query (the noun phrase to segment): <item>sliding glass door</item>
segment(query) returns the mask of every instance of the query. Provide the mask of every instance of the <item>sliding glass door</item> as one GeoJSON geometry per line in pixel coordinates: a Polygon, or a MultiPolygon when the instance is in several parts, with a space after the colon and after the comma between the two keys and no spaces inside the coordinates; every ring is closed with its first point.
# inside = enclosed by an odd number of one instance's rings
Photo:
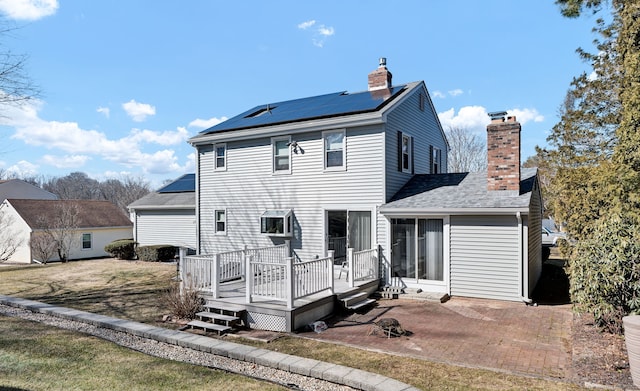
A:
{"type": "Polygon", "coordinates": [[[334,255],[337,261],[345,259],[347,248],[353,248],[355,252],[372,248],[372,230],[371,211],[365,211],[331,210],[327,212],[327,235],[328,241],[327,248],[334,251],[334,255]]]}
{"type": "Polygon", "coordinates": [[[404,278],[408,281],[415,280],[440,281],[444,281],[444,244],[443,229],[444,225],[442,219],[391,219],[392,241],[392,276],[404,278]]]}

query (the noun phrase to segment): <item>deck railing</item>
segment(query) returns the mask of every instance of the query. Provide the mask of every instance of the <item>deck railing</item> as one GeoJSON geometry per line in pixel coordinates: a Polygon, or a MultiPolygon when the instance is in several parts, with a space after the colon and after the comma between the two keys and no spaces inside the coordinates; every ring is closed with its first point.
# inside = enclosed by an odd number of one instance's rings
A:
{"type": "Polygon", "coordinates": [[[208,292],[212,294],[214,298],[219,298],[219,284],[224,282],[236,280],[245,278],[246,273],[245,269],[246,261],[249,257],[256,259],[263,259],[269,261],[282,263],[285,258],[289,256],[289,247],[286,243],[281,245],[254,249],[247,249],[207,255],[203,255],[187,256],[181,253],[180,268],[180,275],[183,289],[186,284],[194,289],[208,292]]]}
{"type": "Polygon", "coordinates": [[[246,281],[246,299],[249,304],[256,299],[264,299],[284,302],[289,309],[293,308],[294,300],[327,290],[333,291],[333,257],[332,254],[326,258],[300,262],[294,262],[293,258],[287,257],[284,262],[254,261],[252,257],[248,258],[246,267],[249,272],[246,281]]]}
{"type": "Polygon", "coordinates": [[[374,248],[356,252],[351,248],[348,249],[347,254],[347,263],[349,272],[348,277],[349,287],[355,287],[355,281],[378,279],[379,275],[379,247],[377,244],[374,248]]]}

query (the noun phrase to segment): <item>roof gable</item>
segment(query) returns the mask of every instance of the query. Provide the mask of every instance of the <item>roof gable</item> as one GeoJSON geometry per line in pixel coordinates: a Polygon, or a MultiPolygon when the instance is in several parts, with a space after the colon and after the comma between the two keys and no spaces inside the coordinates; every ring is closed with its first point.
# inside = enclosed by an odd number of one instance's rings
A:
{"type": "Polygon", "coordinates": [[[89,200],[40,200],[18,199],[7,200],[26,223],[33,229],[40,229],[49,228],[55,220],[56,214],[64,207],[71,207],[76,205],[78,212],[77,228],[129,227],[133,225],[129,218],[115,205],[109,201],[89,200]]]}
{"type": "Polygon", "coordinates": [[[261,105],[250,109],[236,116],[203,131],[199,134],[209,134],[218,132],[251,128],[308,120],[370,112],[379,110],[395,99],[407,87],[405,85],[391,87],[386,95],[381,90],[350,93],[345,91],[310,97],[261,105]]]}

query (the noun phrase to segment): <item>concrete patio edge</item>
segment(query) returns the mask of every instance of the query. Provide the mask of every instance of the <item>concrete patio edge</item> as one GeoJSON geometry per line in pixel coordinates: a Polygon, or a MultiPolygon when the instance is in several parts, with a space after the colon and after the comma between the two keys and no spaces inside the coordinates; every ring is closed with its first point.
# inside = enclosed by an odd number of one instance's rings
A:
{"type": "Polygon", "coordinates": [[[323,380],[367,391],[420,391],[414,387],[391,378],[341,365],[333,364],[235,343],[149,325],[145,324],[48,304],[36,301],[0,295],[0,304],[89,324],[175,345],[261,365],[323,380]]]}

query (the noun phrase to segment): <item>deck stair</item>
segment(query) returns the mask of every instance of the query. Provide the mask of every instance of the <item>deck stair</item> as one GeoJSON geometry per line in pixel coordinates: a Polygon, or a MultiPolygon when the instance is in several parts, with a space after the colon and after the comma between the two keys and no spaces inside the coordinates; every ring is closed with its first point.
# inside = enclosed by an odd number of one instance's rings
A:
{"type": "Polygon", "coordinates": [[[203,329],[205,331],[212,331],[216,332],[220,335],[227,333],[234,332],[246,324],[244,320],[246,313],[245,308],[224,303],[219,304],[209,301],[204,306],[204,311],[196,313],[197,318],[189,322],[187,326],[191,328],[203,329]]]}
{"type": "Polygon", "coordinates": [[[343,304],[346,309],[355,311],[376,302],[376,299],[369,298],[367,292],[357,292],[346,296],[338,298],[343,304]]]}

